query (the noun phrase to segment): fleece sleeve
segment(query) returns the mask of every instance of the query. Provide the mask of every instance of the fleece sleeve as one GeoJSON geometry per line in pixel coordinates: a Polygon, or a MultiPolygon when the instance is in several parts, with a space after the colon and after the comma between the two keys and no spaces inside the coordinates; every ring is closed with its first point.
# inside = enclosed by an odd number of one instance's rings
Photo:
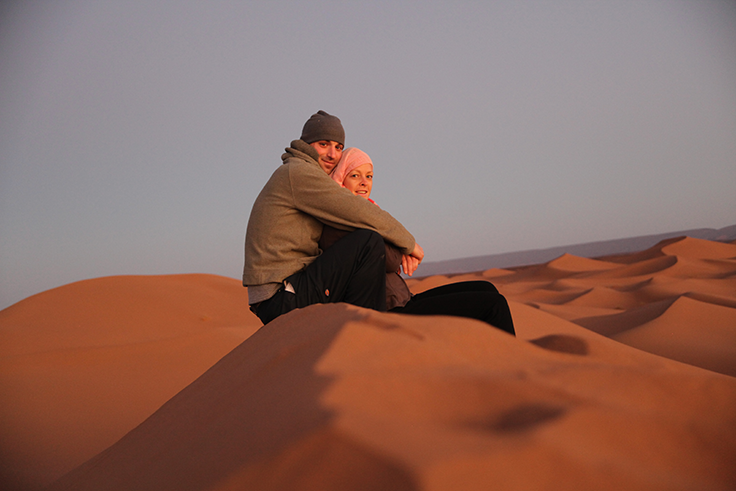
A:
{"type": "Polygon", "coordinates": [[[341,229],[368,229],[378,233],[387,241],[395,245],[404,254],[409,254],[414,250],[415,239],[402,224],[387,212],[363,198],[354,195],[336,183],[318,167],[304,163],[298,162],[290,166],[289,177],[293,201],[299,210],[314,217],[325,224],[341,229]]]}

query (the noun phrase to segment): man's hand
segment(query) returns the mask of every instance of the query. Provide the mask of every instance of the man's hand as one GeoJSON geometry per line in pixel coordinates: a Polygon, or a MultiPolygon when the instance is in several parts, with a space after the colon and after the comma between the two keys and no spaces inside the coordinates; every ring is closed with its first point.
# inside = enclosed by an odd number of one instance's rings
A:
{"type": "Polygon", "coordinates": [[[414,249],[410,255],[402,255],[402,267],[404,271],[408,276],[412,276],[424,257],[424,252],[421,246],[416,242],[414,249]]]}

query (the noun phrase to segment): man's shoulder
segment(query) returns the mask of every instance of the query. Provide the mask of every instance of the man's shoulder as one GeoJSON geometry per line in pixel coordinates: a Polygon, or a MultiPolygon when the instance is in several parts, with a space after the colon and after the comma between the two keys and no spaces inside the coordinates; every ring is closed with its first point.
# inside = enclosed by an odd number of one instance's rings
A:
{"type": "Polygon", "coordinates": [[[277,171],[289,174],[292,178],[296,176],[303,177],[308,177],[322,181],[334,182],[322,169],[317,162],[304,159],[298,156],[290,156],[284,160],[283,163],[277,171]]]}
{"type": "Polygon", "coordinates": [[[292,171],[305,172],[313,172],[321,169],[317,161],[307,154],[289,147],[283,155],[281,156],[282,164],[275,169],[274,174],[279,173],[287,173],[292,171]]]}
{"type": "Polygon", "coordinates": [[[283,164],[275,169],[264,189],[266,193],[283,192],[289,189],[293,190],[298,188],[301,192],[310,191],[310,194],[328,192],[333,190],[333,186],[338,189],[340,188],[321,168],[318,164],[307,161],[295,156],[291,156],[283,160],[283,164]]]}
{"type": "Polygon", "coordinates": [[[289,147],[286,148],[284,153],[281,158],[284,164],[291,160],[299,160],[308,163],[313,163],[317,166],[318,155],[316,151],[312,146],[301,140],[294,140],[289,147]]]}

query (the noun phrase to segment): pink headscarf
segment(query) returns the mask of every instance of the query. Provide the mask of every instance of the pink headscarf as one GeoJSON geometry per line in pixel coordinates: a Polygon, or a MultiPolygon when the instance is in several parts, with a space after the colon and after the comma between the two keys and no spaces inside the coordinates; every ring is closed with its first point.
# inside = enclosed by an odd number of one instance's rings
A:
{"type": "Polygon", "coordinates": [[[340,160],[337,165],[333,170],[331,174],[332,179],[342,186],[344,180],[349,173],[358,167],[364,164],[370,164],[372,171],[373,167],[373,164],[369,156],[364,152],[357,148],[351,147],[344,150],[340,160]]]}

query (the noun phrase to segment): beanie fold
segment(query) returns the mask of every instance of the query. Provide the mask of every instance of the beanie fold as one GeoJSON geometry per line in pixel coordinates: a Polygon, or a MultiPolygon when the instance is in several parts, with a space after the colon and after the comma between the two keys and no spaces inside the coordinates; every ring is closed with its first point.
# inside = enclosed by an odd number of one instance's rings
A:
{"type": "Polygon", "coordinates": [[[344,146],[345,138],[345,133],[342,125],[340,119],[322,110],[320,110],[311,116],[304,125],[300,139],[310,144],[314,142],[323,140],[330,141],[334,141],[344,146]]]}

